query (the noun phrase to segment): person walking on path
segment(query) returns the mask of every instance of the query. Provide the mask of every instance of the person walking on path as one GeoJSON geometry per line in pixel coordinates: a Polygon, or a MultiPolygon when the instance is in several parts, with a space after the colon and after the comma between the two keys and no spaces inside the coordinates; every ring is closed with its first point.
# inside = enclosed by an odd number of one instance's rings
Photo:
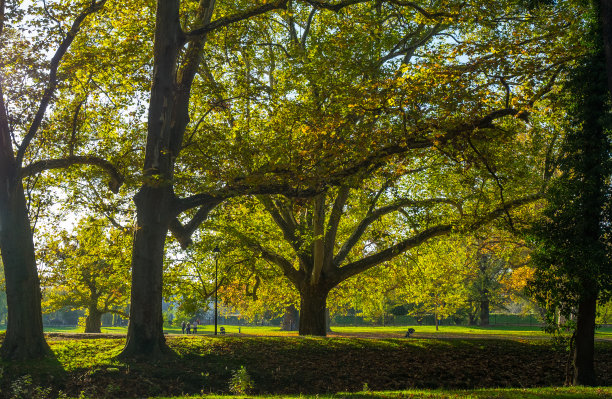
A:
{"type": "Polygon", "coordinates": [[[185,334],[186,327],[186,323],[187,322],[183,321],[181,327],[182,325],[182,333],[185,334]]]}
{"type": "Polygon", "coordinates": [[[191,334],[191,326],[190,322],[187,322],[186,328],[186,332],[187,334],[191,334]]]}

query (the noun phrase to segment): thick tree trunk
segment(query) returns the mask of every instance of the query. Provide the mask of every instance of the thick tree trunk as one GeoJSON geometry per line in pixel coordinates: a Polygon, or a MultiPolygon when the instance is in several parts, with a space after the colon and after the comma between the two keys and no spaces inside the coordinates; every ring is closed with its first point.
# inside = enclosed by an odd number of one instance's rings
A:
{"type": "MultiPolygon", "coordinates": [[[[22,182],[14,154],[1,83],[0,85],[0,250],[4,267],[7,304],[7,330],[0,352],[4,359],[28,359],[39,358],[51,352],[44,338],[40,302],[41,298],[40,285],[36,264],[32,232],[22,182]]],[[[4,2],[0,10],[4,12],[4,2]]]]}
{"type": "Polygon", "coordinates": [[[0,168],[5,169],[0,172],[0,246],[5,273],[8,314],[6,335],[1,348],[1,354],[4,359],[24,359],[40,358],[51,351],[44,338],[40,302],[41,298],[40,286],[35,259],[33,239],[21,179],[11,179],[11,171],[6,169],[6,163],[0,162],[0,168]]]}
{"type": "Polygon", "coordinates": [[[179,93],[176,86],[176,77],[178,53],[181,48],[181,33],[179,12],[180,0],[157,0],[156,21],[154,44],[154,63],[151,92],[148,112],[147,139],[143,172],[145,181],[134,199],[137,211],[137,224],[133,243],[130,318],[126,345],[119,357],[124,358],[153,358],[169,353],[163,333],[162,294],[163,266],[165,241],[171,218],[176,215],[171,214],[175,198],[172,187],[174,160],[180,148],[181,140],[177,140],[175,152],[171,150],[174,129],[178,129],[177,124],[181,125],[185,121],[173,119],[173,109],[176,105],[176,97],[179,93]]]}
{"type": "Polygon", "coordinates": [[[481,300],[480,305],[480,326],[489,326],[490,324],[489,316],[490,314],[490,303],[489,299],[485,297],[485,299],[481,300]]]}
{"type": "Polygon", "coordinates": [[[597,383],[594,368],[594,339],[597,299],[597,295],[583,295],[578,305],[578,309],[575,344],[574,348],[573,361],[574,372],[573,381],[573,385],[582,385],[593,386],[597,383]]]}
{"type": "Polygon", "coordinates": [[[169,187],[155,187],[143,186],[135,197],[137,209],[137,226],[134,238],[132,260],[132,280],[130,314],[127,342],[120,356],[121,358],[140,357],[156,357],[169,353],[163,333],[162,292],[162,287],[164,248],[170,217],[169,211],[174,195],[169,187]]]}
{"type": "Polygon", "coordinates": [[[101,333],[102,316],[103,314],[102,312],[98,311],[97,306],[89,306],[88,311],[88,315],[85,322],[85,333],[101,333]]]}
{"type": "Polygon", "coordinates": [[[326,300],[328,295],[328,291],[316,287],[308,286],[300,291],[301,300],[300,307],[299,335],[305,335],[326,336],[327,331],[326,324],[326,300]]]}

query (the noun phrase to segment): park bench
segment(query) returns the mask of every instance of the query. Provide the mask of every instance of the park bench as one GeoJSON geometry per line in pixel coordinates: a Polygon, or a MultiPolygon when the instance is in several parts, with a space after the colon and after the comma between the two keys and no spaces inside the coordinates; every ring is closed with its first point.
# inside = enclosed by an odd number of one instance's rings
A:
{"type": "Polygon", "coordinates": [[[223,336],[226,332],[224,327],[220,327],[220,334],[223,334],[223,336]]]}

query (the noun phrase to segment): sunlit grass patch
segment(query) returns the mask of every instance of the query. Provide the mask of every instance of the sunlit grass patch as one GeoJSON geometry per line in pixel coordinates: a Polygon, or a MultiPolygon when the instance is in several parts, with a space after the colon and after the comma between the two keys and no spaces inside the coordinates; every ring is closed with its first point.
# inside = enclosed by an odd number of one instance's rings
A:
{"type": "MultiPolygon", "coordinates": [[[[550,337],[539,326],[523,326],[497,325],[484,327],[474,326],[449,326],[443,325],[436,331],[435,326],[410,326],[416,330],[415,338],[422,337],[434,338],[457,337],[462,335],[467,337],[486,336],[503,338],[508,337],[516,339],[526,339],[535,338],[546,339],[550,337]]],[[[373,338],[403,338],[409,326],[332,326],[332,332],[329,336],[344,335],[356,335],[373,338]]],[[[249,336],[280,336],[285,337],[298,336],[297,331],[283,331],[277,326],[250,326],[218,325],[218,332],[220,337],[220,327],[225,327],[226,336],[244,335],[249,336]]],[[[66,327],[57,326],[53,327],[45,327],[45,333],[83,333],[83,327],[65,326],[66,327]]],[[[118,334],[125,335],[128,327],[108,327],[102,326],[102,334],[118,334]]],[[[603,327],[596,330],[596,337],[603,339],[612,339],[612,327],[603,327]]],[[[199,325],[197,335],[214,335],[214,325],[199,325]]],[[[182,335],[182,330],[180,326],[165,326],[164,333],[174,335],[182,335]]],[[[1,332],[6,326],[0,326],[1,332]]]]}
{"type": "Polygon", "coordinates": [[[49,344],[58,361],[61,363],[66,371],[70,371],[78,369],[94,367],[104,365],[116,364],[115,358],[119,353],[125,344],[122,340],[108,339],[87,339],[85,340],[74,340],[50,341],[49,344]]]}
{"type": "Polygon", "coordinates": [[[395,398],[414,399],[600,399],[612,397],[612,388],[608,387],[551,387],[547,388],[511,389],[452,390],[416,390],[394,391],[380,391],[315,395],[250,395],[246,396],[212,395],[184,397],[158,397],[153,399],[204,398],[202,399],[253,398],[292,399],[391,399],[395,398]]]}

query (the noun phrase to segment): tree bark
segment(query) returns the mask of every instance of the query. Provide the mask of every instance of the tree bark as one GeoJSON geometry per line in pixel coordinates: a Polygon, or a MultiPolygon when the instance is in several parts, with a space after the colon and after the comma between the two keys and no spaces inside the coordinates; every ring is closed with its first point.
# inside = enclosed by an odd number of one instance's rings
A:
{"type": "Polygon", "coordinates": [[[597,301],[597,295],[584,294],[579,301],[577,319],[575,344],[574,348],[573,361],[574,374],[573,379],[573,385],[583,385],[592,386],[596,385],[596,379],[594,367],[594,339],[597,301]]]}
{"type": "Polygon", "coordinates": [[[97,310],[97,305],[89,306],[88,311],[88,315],[85,322],[85,333],[101,333],[102,317],[103,313],[97,310]]]}
{"type": "Polygon", "coordinates": [[[178,93],[176,85],[177,62],[180,44],[179,0],[157,0],[154,46],[154,60],[153,81],[148,112],[147,139],[143,171],[144,179],[142,186],[134,198],[137,212],[137,225],[134,237],[132,259],[132,277],[130,317],[126,344],[119,358],[154,358],[169,353],[163,333],[162,294],[163,264],[165,242],[171,220],[176,216],[171,210],[174,209],[175,196],[172,188],[174,161],[179,152],[173,153],[170,149],[177,122],[173,117],[174,102],[178,93]]]}
{"type": "Polygon", "coordinates": [[[40,285],[36,264],[33,237],[22,182],[15,159],[9,133],[6,112],[0,86],[0,246],[5,275],[7,304],[8,309],[6,334],[0,352],[4,359],[24,360],[43,357],[51,351],[44,338],[40,302],[41,298],[40,285]]]}
{"type": "Polygon", "coordinates": [[[326,302],[329,291],[318,287],[307,286],[300,291],[300,298],[301,296],[300,307],[299,335],[305,335],[326,336],[327,332],[326,319],[326,302]]]}
{"type": "Polygon", "coordinates": [[[168,210],[173,200],[174,196],[170,188],[165,186],[157,187],[142,186],[135,198],[137,209],[137,226],[134,238],[132,260],[132,277],[130,319],[126,344],[120,356],[121,358],[148,357],[158,357],[169,353],[163,332],[162,295],[163,263],[165,242],[169,224],[172,216],[168,210]]]}

